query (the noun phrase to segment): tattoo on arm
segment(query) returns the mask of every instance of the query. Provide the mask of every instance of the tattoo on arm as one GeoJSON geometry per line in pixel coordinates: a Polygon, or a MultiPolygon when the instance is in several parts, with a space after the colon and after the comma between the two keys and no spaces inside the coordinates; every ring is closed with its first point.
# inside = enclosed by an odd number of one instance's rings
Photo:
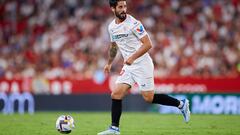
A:
{"type": "Polygon", "coordinates": [[[113,43],[110,48],[109,51],[109,58],[108,62],[109,64],[112,63],[112,62],[116,56],[117,52],[118,49],[116,44],[113,43]]]}
{"type": "Polygon", "coordinates": [[[111,58],[115,58],[115,57],[117,53],[117,46],[113,46],[115,45],[111,46],[109,53],[109,54],[111,58]]]}

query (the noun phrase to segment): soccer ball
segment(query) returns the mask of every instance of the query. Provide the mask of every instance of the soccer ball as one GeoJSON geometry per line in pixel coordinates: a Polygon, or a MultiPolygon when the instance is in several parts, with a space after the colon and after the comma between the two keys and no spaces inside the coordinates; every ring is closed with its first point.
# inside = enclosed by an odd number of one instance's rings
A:
{"type": "Polygon", "coordinates": [[[60,116],[59,116],[56,122],[56,129],[61,133],[66,134],[71,133],[72,129],[75,127],[74,122],[73,116],[72,118],[70,115],[62,115],[60,116]]]}

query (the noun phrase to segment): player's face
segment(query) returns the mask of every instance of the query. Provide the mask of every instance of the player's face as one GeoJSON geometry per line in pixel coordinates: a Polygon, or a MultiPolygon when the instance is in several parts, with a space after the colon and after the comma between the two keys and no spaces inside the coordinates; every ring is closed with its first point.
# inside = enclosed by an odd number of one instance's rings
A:
{"type": "Polygon", "coordinates": [[[121,20],[125,20],[127,15],[126,11],[127,13],[127,5],[126,1],[119,1],[114,11],[117,18],[119,18],[121,20]]]}

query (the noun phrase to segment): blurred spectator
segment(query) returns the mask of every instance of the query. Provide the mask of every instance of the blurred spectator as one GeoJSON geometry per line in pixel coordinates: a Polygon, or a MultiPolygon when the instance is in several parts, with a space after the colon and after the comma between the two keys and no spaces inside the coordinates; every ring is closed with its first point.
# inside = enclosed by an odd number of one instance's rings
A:
{"type": "MultiPolygon", "coordinates": [[[[97,1],[91,0],[0,0],[0,77],[12,78],[25,77],[35,77],[36,86],[41,83],[45,83],[42,78],[65,78],[82,79],[96,77],[101,81],[102,75],[101,70],[106,62],[109,41],[108,39],[107,26],[109,22],[113,17],[107,0],[101,0],[97,1]]],[[[130,12],[142,21],[151,36],[154,46],[150,53],[153,56],[156,67],[155,72],[155,77],[213,77],[239,77],[240,73],[240,4],[239,0],[186,0],[182,1],[176,0],[129,0],[129,8],[130,12]]],[[[116,73],[120,71],[119,66],[123,61],[118,54],[112,72],[116,73]]]]}

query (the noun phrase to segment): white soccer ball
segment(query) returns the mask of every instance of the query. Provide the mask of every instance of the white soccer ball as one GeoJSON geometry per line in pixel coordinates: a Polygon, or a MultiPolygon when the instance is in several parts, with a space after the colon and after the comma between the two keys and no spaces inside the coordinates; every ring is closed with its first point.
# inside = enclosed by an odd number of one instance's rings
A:
{"type": "Polygon", "coordinates": [[[72,118],[70,115],[62,115],[60,116],[59,116],[56,122],[56,129],[61,133],[66,134],[71,133],[72,129],[75,127],[74,122],[73,116],[72,118]]]}

